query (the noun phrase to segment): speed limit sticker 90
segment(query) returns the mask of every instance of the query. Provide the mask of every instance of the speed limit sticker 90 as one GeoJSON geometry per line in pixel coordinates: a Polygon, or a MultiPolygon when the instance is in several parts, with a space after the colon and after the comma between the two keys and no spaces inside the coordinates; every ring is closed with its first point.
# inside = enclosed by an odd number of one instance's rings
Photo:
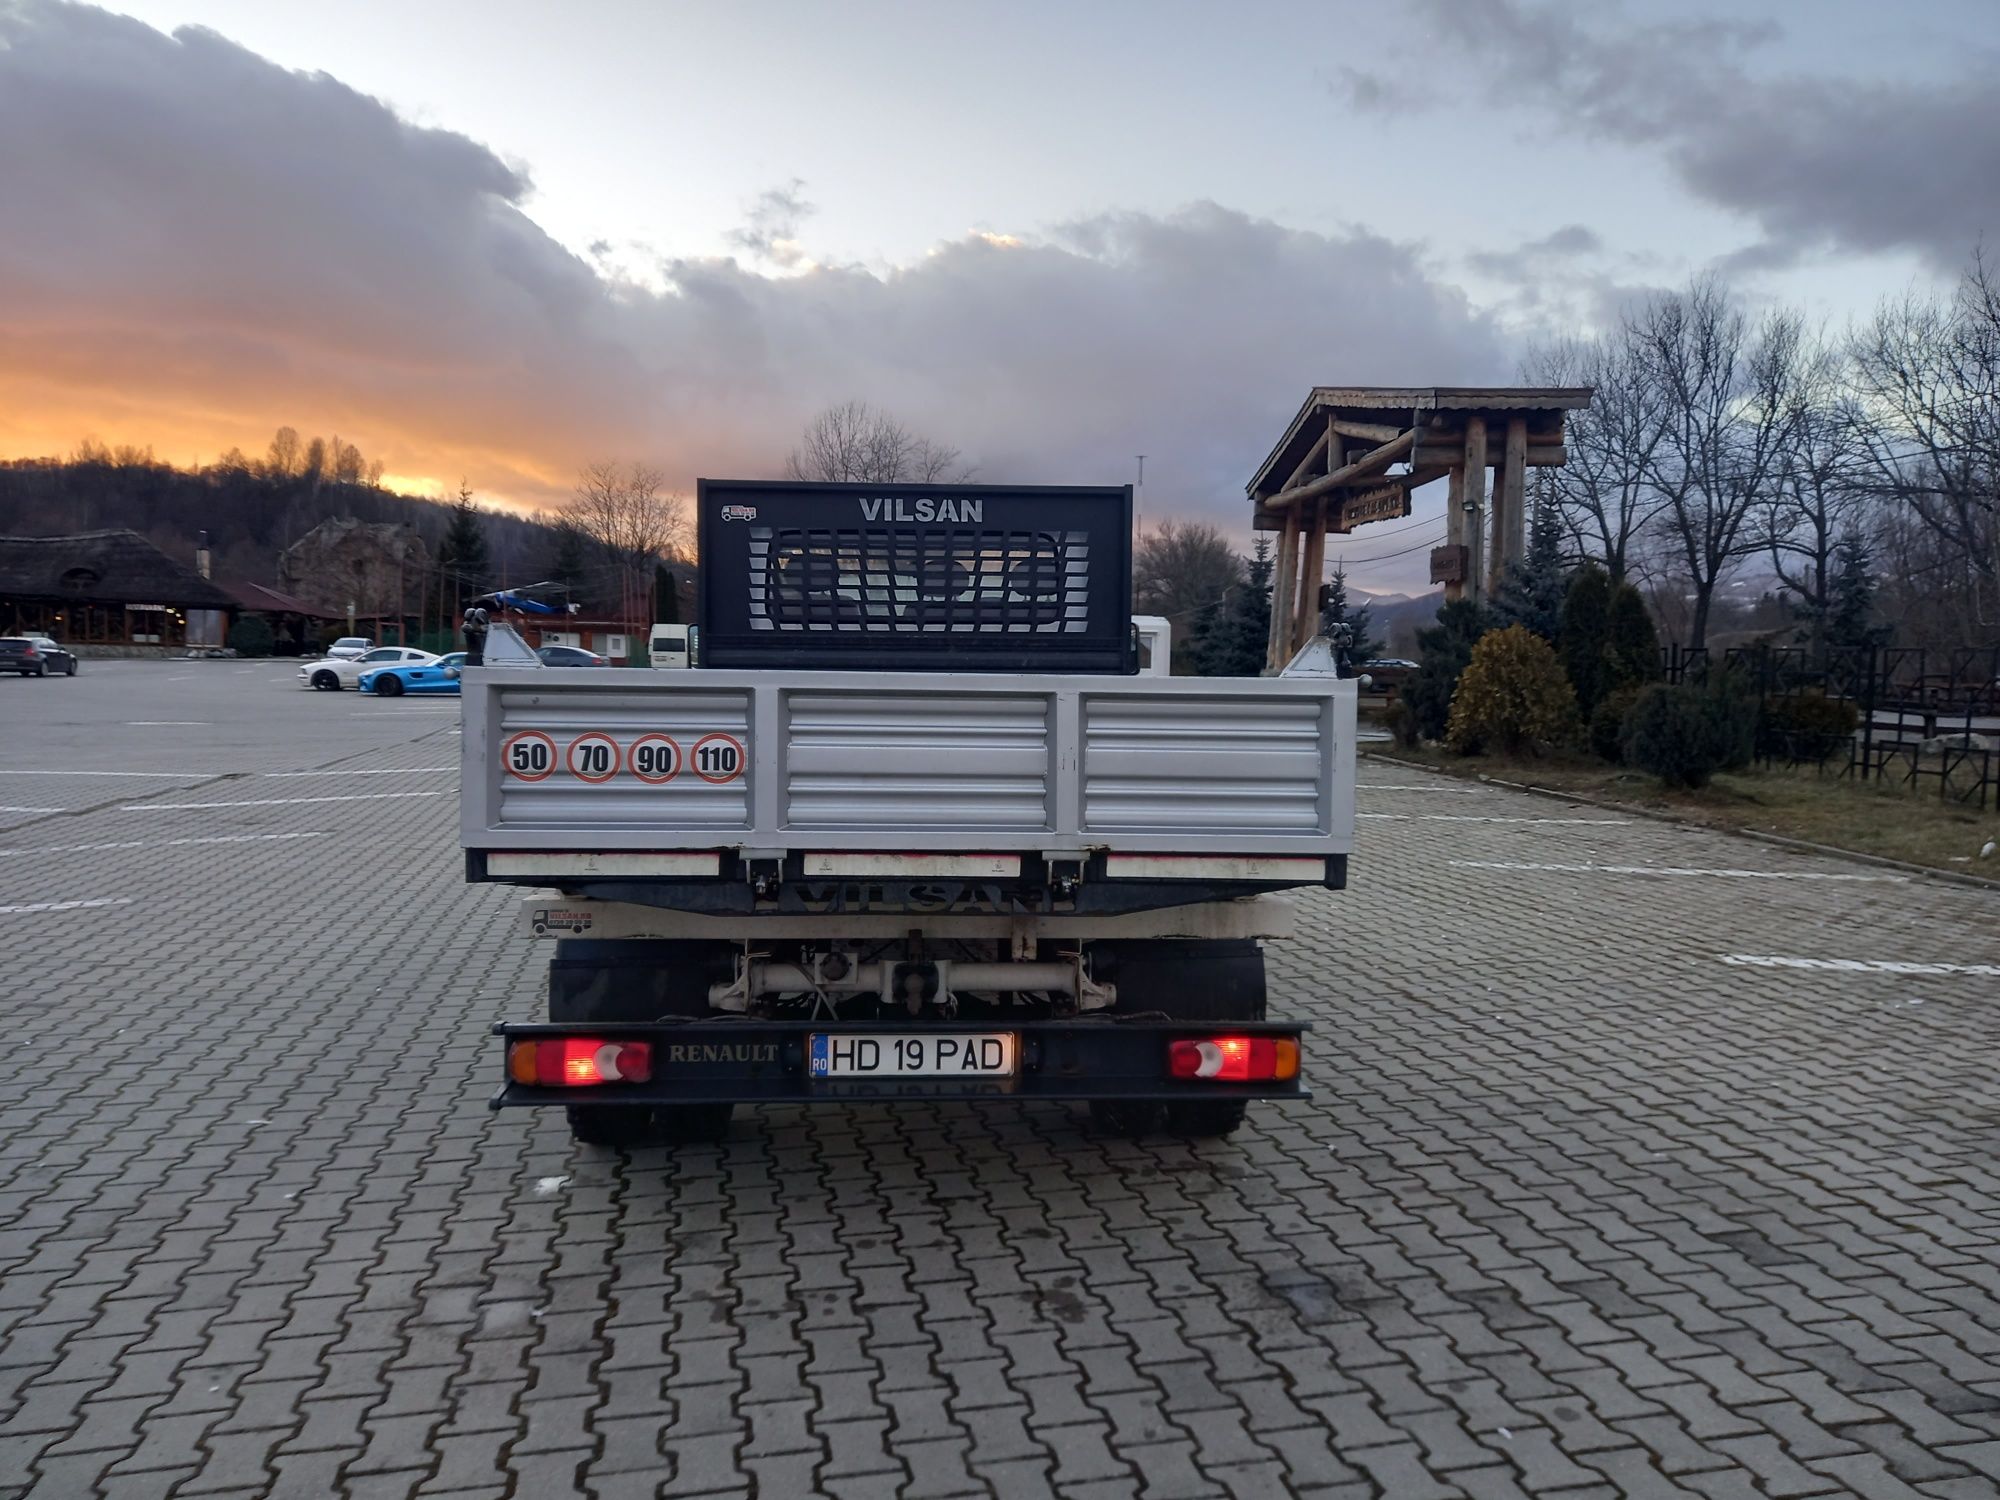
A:
{"type": "Polygon", "coordinates": [[[623,760],[619,744],[607,734],[594,732],[581,735],[570,742],[565,758],[569,772],[580,780],[592,783],[606,782],[617,774],[623,760]]]}
{"type": "Polygon", "coordinates": [[[501,747],[502,764],[506,774],[524,781],[537,782],[545,779],[554,772],[557,764],[556,746],[549,736],[539,731],[524,731],[508,738],[501,747]]]}
{"type": "Polygon", "coordinates": [[[722,733],[712,733],[695,742],[690,755],[690,761],[697,776],[710,783],[722,784],[737,780],[743,773],[746,757],[743,745],[733,736],[722,733]]]}
{"type": "Polygon", "coordinates": [[[627,763],[632,775],[643,782],[658,785],[672,780],[681,768],[681,752],[678,743],[670,736],[660,733],[649,733],[632,742],[627,751],[627,763]]]}

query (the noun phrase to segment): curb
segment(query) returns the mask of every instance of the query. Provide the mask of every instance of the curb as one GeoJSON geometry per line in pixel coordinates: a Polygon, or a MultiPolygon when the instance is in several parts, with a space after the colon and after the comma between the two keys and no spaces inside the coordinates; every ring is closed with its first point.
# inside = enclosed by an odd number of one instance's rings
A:
{"type": "Polygon", "coordinates": [[[1485,775],[1464,776],[1375,751],[1360,750],[1362,757],[1448,779],[1472,781],[1573,804],[1612,811],[1668,825],[1741,837],[1798,851],[1900,871],[1918,877],[1989,891],[2000,891],[2000,879],[1938,869],[1883,856],[1839,848],[1746,828],[1731,828],[1699,823],[1665,812],[1485,775]]]}

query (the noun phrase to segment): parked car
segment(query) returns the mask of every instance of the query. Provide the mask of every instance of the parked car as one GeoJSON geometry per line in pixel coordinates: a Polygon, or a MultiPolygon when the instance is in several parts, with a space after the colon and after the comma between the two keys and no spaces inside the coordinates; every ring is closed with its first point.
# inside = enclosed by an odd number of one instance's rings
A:
{"type": "Polygon", "coordinates": [[[467,653],[455,652],[428,662],[383,666],[363,672],[358,681],[359,691],[382,697],[396,697],[405,694],[460,694],[460,672],[467,653]]]}
{"type": "Polygon", "coordinates": [[[302,665],[297,672],[300,685],[324,691],[335,691],[355,685],[364,672],[383,666],[435,662],[438,658],[433,654],[412,648],[398,647],[378,647],[357,658],[330,658],[302,665]]]}
{"type": "Polygon", "coordinates": [[[371,638],[355,637],[338,638],[327,650],[326,655],[329,659],[355,660],[362,657],[374,648],[374,643],[371,638]]]}
{"type": "Polygon", "coordinates": [[[582,648],[563,645],[550,645],[539,648],[536,653],[545,666],[556,667],[608,667],[610,663],[608,658],[582,648]]]}
{"type": "Polygon", "coordinates": [[[61,647],[50,637],[39,635],[0,637],[0,671],[15,671],[24,676],[46,676],[53,673],[75,677],[78,668],[78,659],[73,653],[61,647]]]}

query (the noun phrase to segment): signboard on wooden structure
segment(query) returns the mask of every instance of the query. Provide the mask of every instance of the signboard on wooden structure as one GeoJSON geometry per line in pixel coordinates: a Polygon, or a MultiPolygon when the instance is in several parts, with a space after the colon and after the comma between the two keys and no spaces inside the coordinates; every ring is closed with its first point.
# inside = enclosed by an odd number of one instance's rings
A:
{"type": "Polygon", "coordinates": [[[1469,548],[1461,543],[1434,548],[1430,555],[1430,579],[1431,583],[1458,584],[1465,582],[1469,571],[1469,548]]]}
{"type": "Polygon", "coordinates": [[[1411,496],[1408,490],[1399,485],[1379,488],[1343,501],[1340,507],[1338,522],[1330,529],[1339,534],[1350,533],[1355,527],[1368,523],[1407,517],[1411,514],[1411,496]]]}

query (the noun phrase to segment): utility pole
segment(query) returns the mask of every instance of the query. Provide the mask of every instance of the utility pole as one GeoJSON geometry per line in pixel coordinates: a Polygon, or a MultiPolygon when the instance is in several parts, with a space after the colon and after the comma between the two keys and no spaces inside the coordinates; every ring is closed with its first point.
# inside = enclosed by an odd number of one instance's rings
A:
{"type": "Polygon", "coordinates": [[[1134,530],[1135,542],[1140,532],[1143,513],[1143,492],[1145,455],[1140,453],[1137,457],[1137,484],[1135,497],[1134,530]]]}

